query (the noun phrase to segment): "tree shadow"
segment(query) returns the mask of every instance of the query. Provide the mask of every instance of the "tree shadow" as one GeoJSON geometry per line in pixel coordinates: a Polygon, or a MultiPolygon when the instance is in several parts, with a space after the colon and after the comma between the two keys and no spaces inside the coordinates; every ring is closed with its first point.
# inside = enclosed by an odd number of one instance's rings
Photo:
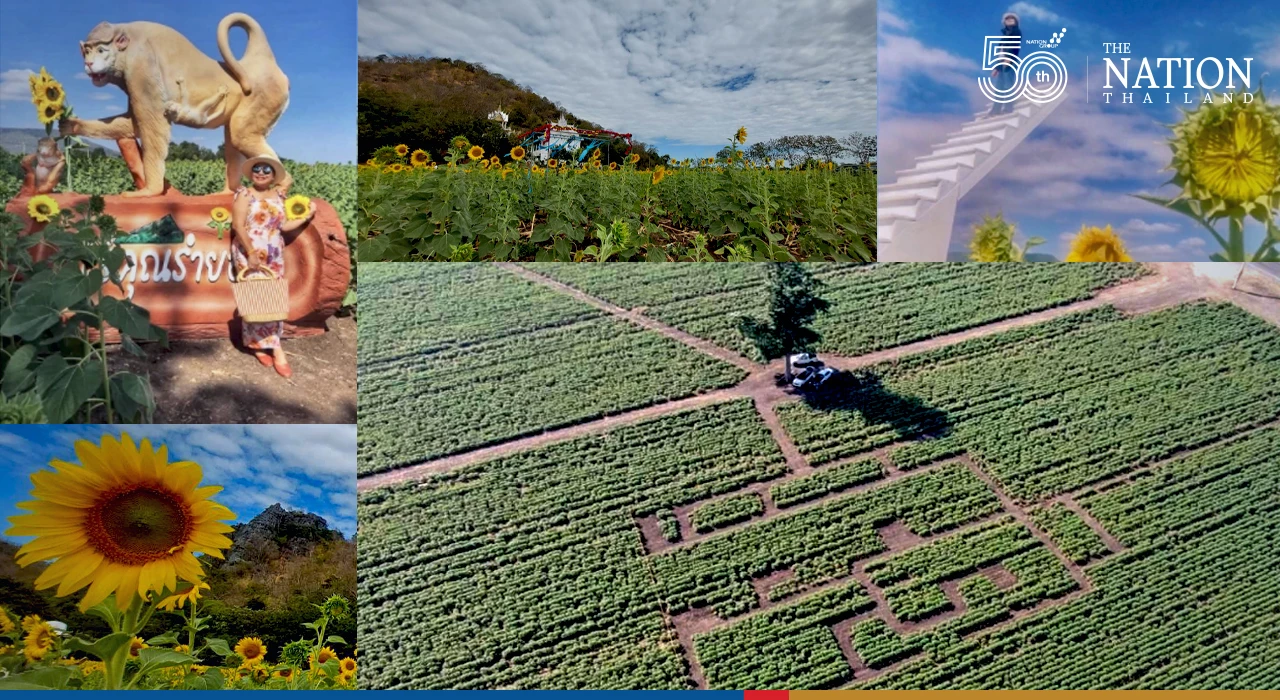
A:
{"type": "Polygon", "coordinates": [[[951,417],[943,411],[927,404],[917,397],[902,395],[885,386],[880,376],[870,371],[850,372],[841,370],[820,388],[806,392],[801,396],[805,404],[819,411],[858,413],[868,425],[886,425],[904,439],[920,439],[939,438],[950,434],[952,427],[951,417]]]}

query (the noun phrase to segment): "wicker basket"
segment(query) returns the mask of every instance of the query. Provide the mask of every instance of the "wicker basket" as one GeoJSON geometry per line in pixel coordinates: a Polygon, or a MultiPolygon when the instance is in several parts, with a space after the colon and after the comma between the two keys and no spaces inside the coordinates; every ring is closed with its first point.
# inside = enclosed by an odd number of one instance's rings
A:
{"type": "Polygon", "coordinates": [[[232,287],[238,312],[243,320],[252,323],[262,323],[287,320],[289,310],[288,284],[286,279],[278,277],[267,268],[249,268],[241,271],[232,287]],[[252,272],[267,273],[263,275],[248,276],[252,272]]]}

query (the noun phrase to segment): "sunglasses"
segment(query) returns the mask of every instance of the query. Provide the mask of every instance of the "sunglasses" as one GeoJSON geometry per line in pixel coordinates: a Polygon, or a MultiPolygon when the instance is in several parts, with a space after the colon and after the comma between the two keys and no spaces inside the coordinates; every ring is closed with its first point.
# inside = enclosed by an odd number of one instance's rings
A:
{"type": "Polygon", "coordinates": [[[272,166],[265,164],[257,164],[252,167],[251,172],[254,174],[273,174],[274,170],[272,166]]]}

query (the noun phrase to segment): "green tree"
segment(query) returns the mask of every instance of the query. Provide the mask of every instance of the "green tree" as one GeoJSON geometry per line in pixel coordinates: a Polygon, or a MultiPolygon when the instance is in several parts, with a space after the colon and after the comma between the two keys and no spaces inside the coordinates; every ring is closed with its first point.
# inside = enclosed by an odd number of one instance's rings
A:
{"type": "Polygon", "coordinates": [[[739,331],[756,346],[767,362],[782,357],[786,359],[784,377],[789,382],[792,378],[791,357],[792,353],[813,352],[822,335],[811,327],[817,315],[829,309],[829,302],[820,296],[824,285],[799,263],[780,263],[770,265],[767,270],[770,297],[767,321],[743,316],[738,323],[739,331]]]}

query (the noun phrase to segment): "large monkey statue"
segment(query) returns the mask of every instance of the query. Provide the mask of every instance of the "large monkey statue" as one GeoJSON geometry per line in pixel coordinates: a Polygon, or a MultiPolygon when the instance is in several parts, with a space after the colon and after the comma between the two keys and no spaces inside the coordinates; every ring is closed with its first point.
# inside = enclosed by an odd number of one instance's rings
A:
{"type": "Polygon", "coordinates": [[[46,137],[39,139],[36,152],[28,155],[20,161],[25,173],[24,182],[17,196],[29,196],[51,193],[57,185],[67,162],[54,139],[46,137]]]}
{"type": "MultiPolygon", "coordinates": [[[[59,123],[60,133],[118,141],[123,152],[132,151],[134,138],[141,147],[142,173],[133,172],[137,191],[122,193],[126,196],[148,196],[162,193],[172,123],[195,128],[224,128],[227,194],[239,187],[242,160],[263,155],[278,157],[264,139],[288,106],[289,81],[277,64],[261,26],[251,17],[240,12],[224,16],[217,27],[217,41],[223,62],[213,61],[173,28],[151,22],[99,23],[80,45],[86,72],[96,87],[115,84],[128,94],[127,112],[100,120],[68,119],[59,123]],[[247,43],[244,55],[238,60],[230,49],[227,31],[235,25],[246,30],[247,43]]],[[[277,184],[287,190],[293,179],[284,172],[277,184]]]]}

